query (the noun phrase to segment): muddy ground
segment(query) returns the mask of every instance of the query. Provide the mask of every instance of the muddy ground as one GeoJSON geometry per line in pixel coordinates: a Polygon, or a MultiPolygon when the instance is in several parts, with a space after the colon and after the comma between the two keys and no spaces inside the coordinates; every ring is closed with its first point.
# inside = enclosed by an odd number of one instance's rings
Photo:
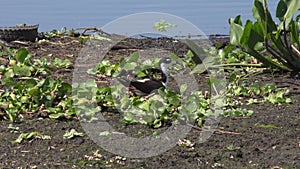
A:
{"type": "MultiPolygon", "coordinates": [[[[255,113],[250,117],[222,117],[218,127],[210,138],[203,143],[199,143],[200,130],[193,128],[185,138],[195,144],[191,147],[176,146],[164,153],[153,157],[134,159],[121,157],[104,150],[92,141],[88,135],[71,139],[62,139],[67,130],[74,129],[79,132],[85,132],[78,120],[55,120],[39,115],[32,116],[20,123],[13,124],[14,127],[19,127],[19,132],[14,133],[8,128],[10,121],[0,121],[0,168],[150,168],[217,168],[236,169],[261,168],[300,168],[300,78],[287,73],[263,73],[249,78],[249,82],[257,80],[263,84],[274,83],[278,86],[284,86],[290,89],[289,97],[294,101],[290,104],[263,104],[245,105],[244,108],[252,109],[255,113]],[[42,134],[51,136],[50,140],[35,139],[12,145],[11,141],[15,140],[21,132],[31,132],[36,131],[42,134]],[[277,127],[261,127],[267,125],[272,125],[277,127]]],[[[49,39],[50,43],[43,43],[13,44],[17,47],[26,47],[34,58],[47,57],[50,61],[57,57],[63,59],[67,58],[74,62],[83,46],[78,41],[68,37],[58,37],[49,39]]],[[[107,53],[107,58],[117,61],[120,56],[128,55],[134,50],[152,47],[164,49],[183,55],[187,50],[186,46],[179,43],[174,43],[168,39],[155,39],[147,38],[142,40],[128,40],[130,47],[119,46],[107,53]]],[[[140,125],[135,125],[136,130],[131,130],[132,126],[121,125],[121,114],[111,113],[105,117],[114,126],[123,126],[122,130],[132,136],[139,130],[147,130],[154,131],[156,130],[140,125]]],[[[53,73],[52,77],[63,77],[67,82],[71,82],[72,70],[59,70],[53,73]]],[[[204,86],[205,74],[196,78],[200,85],[204,86]]],[[[213,40],[213,44],[226,44],[228,39],[222,40],[213,40]]]]}

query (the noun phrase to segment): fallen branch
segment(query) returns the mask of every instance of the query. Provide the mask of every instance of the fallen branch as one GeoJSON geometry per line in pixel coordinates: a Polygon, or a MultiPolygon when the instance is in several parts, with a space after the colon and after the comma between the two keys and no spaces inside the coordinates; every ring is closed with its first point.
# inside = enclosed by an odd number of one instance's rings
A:
{"type": "Polygon", "coordinates": [[[74,30],[83,30],[83,31],[80,35],[80,36],[84,36],[84,35],[87,31],[91,31],[100,32],[100,33],[105,35],[112,36],[110,34],[103,31],[102,30],[95,27],[90,27],[88,28],[77,28],[74,30]]]}

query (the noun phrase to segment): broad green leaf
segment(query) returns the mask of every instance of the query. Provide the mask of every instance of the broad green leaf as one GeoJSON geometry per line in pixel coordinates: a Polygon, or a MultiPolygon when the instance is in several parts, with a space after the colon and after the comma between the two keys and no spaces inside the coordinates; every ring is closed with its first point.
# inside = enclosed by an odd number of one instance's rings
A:
{"type": "Polygon", "coordinates": [[[240,40],[243,33],[243,27],[239,24],[235,23],[235,19],[230,19],[230,43],[233,45],[240,45],[240,40]]]}
{"type": "Polygon", "coordinates": [[[245,46],[247,53],[248,53],[256,58],[264,64],[264,65],[275,68],[281,68],[283,70],[291,71],[291,69],[281,64],[275,62],[270,59],[269,59],[265,57],[257,51],[252,48],[246,47],[245,46]]]}
{"type": "Polygon", "coordinates": [[[137,52],[133,52],[135,53],[132,53],[130,58],[128,59],[127,63],[132,62],[137,62],[139,57],[138,53],[137,52]]]}
{"type": "Polygon", "coordinates": [[[214,60],[216,60],[211,56],[207,56],[203,61],[203,63],[201,64],[197,64],[197,66],[190,72],[193,73],[198,73],[200,74],[208,70],[208,68],[213,66],[215,64],[214,60]]]}
{"type": "Polygon", "coordinates": [[[259,21],[261,21],[263,25],[267,27],[267,33],[272,33],[277,30],[277,27],[271,16],[270,12],[268,11],[267,6],[264,6],[263,2],[260,2],[263,0],[255,0],[254,4],[252,9],[254,17],[259,21]]]}
{"type": "Polygon", "coordinates": [[[13,69],[9,69],[6,73],[5,71],[5,75],[4,73],[5,77],[14,77],[15,73],[14,73],[13,69]]]}
{"type": "Polygon", "coordinates": [[[13,65],[13,69],[14,73],[22,77],[29,77],[31,74],[30,67],[25,65],[13,65]]]}
{"type": "MultiPolygon", "coordinates": [[[[297,12],[300,7],[300,1],[298,0],[280,0],[280,2],[278,4],[276,12],[276,16],[282,21],[285,21],[286,29],[288,30],[290,22],[292,21],[293,15],[297,12]],[[284,16],[281,15],[285,14],[284,15],[284,16]],[[278,13],[278,17],[277,15],[278,13]]],[[[283,30],[283,26],[284,22],[281,22],[281,23],[279,27],[281,27],[278,29],[283,30]]]]}
{"type": "Polygon", "coordinates": [[[127,62],[124,66],[123,68],[126,70],[135,70],[137,66],[137,62],[127,62]]]}
{"type": "Polygon", "coordinates": [[[142,109],[142,110],[149,111],[150,107],[150,101],[148,100],[146,101],[145,101],[138,105],[138,107],[142,109]]]}
{"type": "Polygon", "coordinates": [[[36,80],[35,80],[31,78],[27,80],[26,81],[26,87],[31,88],[35,86],[36,86],[37,83],[36,80]]]}
{"type": "Polygon", "coordinates": [[[174,96],[175,97],[168,97],[168,102],[173,105],[175,106],[179,106],[181,102],[180,102],[179,98],[174,96]]]}
{"type": "Polygon", "coordinates": [[[207,53],[198,45],[194,42],[194,41],[187,39],[185,41],[187,45],[190,49],[193,52],[198,56],[193,56],[194,60],[199,60],[199,59],[203,61],[207,56],[207,53]]]}
{"type": "MultiPolygon", "coordinates": [[[[252,14],[254,18],[258,20],[261,19],[260,16],[259,12],[256,7],[255,4],[253,4],[252,9],[252,14]]],[[[254,1],[254,3],[255,3],[255,2],[254,1]]]]}
{"type": "Polygon", "coordinates": [[[191,73],[196,73],[200,74],[204,73],[207,69],[207,67],[203,64],[198,64],[193,70],[191,73]]]}
{"type": "Polygon", "coordinates": [[[62,83],[60,89],[59,87],[59,92],[62,94],[68,94],[72,92],[72,86],[70,84],[66,83],[62,83]]]}
{"type": "Polygon", "coordinates": [[[280,21],[283,21],[284,17],[284,16],[286,13],[288,8],[286,3],[282,0],[280,0],[277,6],[276,13],[276,17],[279,18],[280,21]]]}
{"type": "Polygon", "coordinates": [[[234,19],[233,22],[234,20],[234,24],[235,23],[242,26],[242,24],[241,15],[237,15],[234,19]]]}
{"type": "MultiPolygon", "coordinates": [[[[249,46],[250,40],[250,37],[253,23],[252,25],[252,21],[248,20],[247,21],[245,25],[243,33],[240,40],[241,45],[243,46],[247,45],[251,48],[253,47],[251,46],[253,45],[249,46]]],[[[251,39],[251,43],[252,41],[251,39]]],[[[252,39],[252,36],[251,38],[252,39]]]]}
{"type": "Polygon", "coordinates": [[[32,96],[37,96],[35,97],[40,96],[41,93],[40,92],[39,88],[33,88],[29,90],[28,93],[28,94],[32,96]]]}
{"type": "Polygon", "coordinates": [[[255,22],[252,27],[252,28],[255,32],[261,36],[260,38],[261,40],[259,41],[263,41],[264,40],[263,36],[264,38],[264,27],[262,23],[263,22],[255,22]]]}
{"type": "Polygon", "coordinates": [[[30,57],[28,50],[24,48],[20,48],[22,49],[19,49],[16,55],[16,59],[21,63],[25,63],[24,62],[27,57],[28,60],[29,55],[30,57]]]}
{"type": "Polygon", "coordinates": [[[16,83],[15,82],[13,78],[12,77],[8,77],[4,79],[3,79],[1,83],[3,84],[1,85],[11,86],[15,86],[16,83]]]}
{"type": "Polygon", "coordinates": [[[245,26],[243,35],[241,39],[241,43],[243,46],[247,45],[248,47],[256,50],[262,47],[262,43],[264,40],[263,36],[256,31],[256,30],[261,31],[258,29],[255,30],[256,27],[253,27],[256,25],[253,25],[251,21],[248,20],[245,26]]]}

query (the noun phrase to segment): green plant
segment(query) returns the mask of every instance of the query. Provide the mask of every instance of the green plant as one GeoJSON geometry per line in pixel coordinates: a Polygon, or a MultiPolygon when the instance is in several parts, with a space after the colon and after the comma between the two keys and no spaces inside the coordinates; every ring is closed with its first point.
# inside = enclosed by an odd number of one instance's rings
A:
{"type": "MultiPolygon", "coordinates": [[[[186,97],[183,97],[188,85],[184,84],[180,86],[180,94],[167,90],[158,90],[158,94],[148,99],[139,96],[133,97],[128,97],[128,94],[123,85],[118,84],[109,86],[103,86],[98,88],[95,95],[96,102],[100,104],[105,109],[109,108],[110,110],[119,109],[124,115],[123,121],[128,124],[134,124],[139,123],[148,125],[156,128],[161,127],[164,123],[178,118],[183,121],[196,122],[200,125],[202,125],[203,120],[214,113],[210,108],[214,98],[217,103],[222,97],[226,100],[224,104],[226,109],[218,115],[233,116],[249,116],[253,114],[253,110],[244,109],[239,107],[244,104],[267,103],[277,104],[280,103],[290,103],[291,99],[285,97],[289,90],[278,88],[272,84],[267,84],[259,87],[257,84],[250,84],[244,83],[246,76],[244,71],[242,71],[237,74],[233,72],[229,78],[229,83],[225,89],[225,92],[220,92],[218,95],[209,97],[205,96],[202,92],[195,92],[190,94],[186,97]]],[[[88,70],[92,73],[99,74],[105,77],[117,77],[122,69],[131,70],[141,76],[145,75],[140,71],[150,67],[156,66],[158,60],[150,61],[144,61],[145,65],[137,65],[138,55],[134,52],[131,57],[127,61],[123,57],[119,63],[112,64],[106,60],[102,61],[95,69],[88,70]]],[[[238,61],[243,62],[249,62],[253,57],[239,49],[234,50],[232,49],[227,51],[226,56],[224,54],[223,63],[230,62],[238,63],[238,61]]],[[[213,91],[215,86],[222,82],[218,79],[210,77],[208,83],[213,91]]],[[[188,57],[188,59],[184,59],[187,65],[196,66],[192,60],[193,54],[189,53],[184,57],[188,57]]],[[[182,66],[174,65],[175,70],[181,70],[182,66]]],[[[174,58],[179,59],[177,56],[171,56],[174,58]]],[[[93,86],[96,88],[95,81],[93,86]]],[[[91,115],[95,115],[94,111],[91,115]]]]}
{"type": "MultiPolygon", "coordinates": [[[[97,102],[105,108],[116,109],[120,110],[124,115],[123,121],[128,124],[132,124],[139,123],[148,125],[157,128],[161,127],[165,122],[179,118],[184,121],[195,122],[196,119],[204,119],[209,113],[209,99],[205,98],[203,93],[199,92],[192,93],[184,98],[182,94],[187,90],[187,84],[180,85],[180,90],[181,94],[177,94],[170,90],[159,89],[157,94],[147,99],[139,96],[133,97],[129,97],[127,92],[122,84],[117,84],[115,85],[99,87],[96,94],[95,94],[97,102]]],[[[123,57],[118,63],[112,64],[106,60],[102,61],[99,65],[94,68],[89,70],[89,73],[96,74],[100,74],[105,77],[117,77],[121,72],[121,70],[131,71],[139,77],[145,76],[145,72],[148,68],[157,67],[159,59],[147,60],[143,61],[143,64],[138,64],[138,53],[133,53],[130,58],[126,60],[123,57]]],[[[174,65],[177,69],[181,69],[183,67],[179,65],[178,66],[174,65]]],[[[170,57],[179,59],[178,57],[173,55],[170,57]]],[[[203,120],[198,120],[200,125],[203,120]]]]}
{"type": "Polygon", "coordinates": [[[55,58],[53,64],[55,67],[60,68],[69,68],[71,65],[71,61],[67,59],[63,60],[59,59],[60,58],[55,58]]]}
{"type": "Polygon", "coordinates": [[[18,144],[25,140],[31,140],[36,138],[37,139],[47,140],[51,139],[51,137],[47,135],[43,135],[38,133],[39,132],[34,131],[36,132],[22,133],[20,134],[16,140],[12,141],[13,144],[18,144]]]}
{"type": "MultiPolygon", "coordinates": [[[[72,106],[72,99],[68,97],[71,93],[71,85],[66,83],[60,78],[57,79],[47,78],[40,79],[32,76],[42,75],[46,75],[52,72],[52,63],[47,61],[45,58],[35,59],[33,65],[30,60],[31,55],[24,47],[18,50],[7,49],[1,54],[8,55],[10,59],[10,63],[6,66],[2,66],[1,73],[5,75],[1,79],[1,85],[5,90],[0,90],[0,111],[4,113],[4,118],[8,118],[13,122],[19,119],[23,114],[32,113],[36,111],[42,111],[49,114],[50,118],[54,118],[65,117],[70,118],[74,116],[75,112],[72,106]]],[[[69,62],[63,62],[63,65],[57,65],[62,67],[69,64],[69,62]]]]}
{"type": "Polygon", "coordinates": [[[81,83],[74,83],[72,86],[72,91],[73,95],[72,97],[74,104],[74,108],[76,111],[76,115],[84,121],[89,121],[98,120],[96,119],[95,118],[95,114],[100,112],[102,107],[98,106],[94,106],[94,102],[95,104],[99,96],[101,99],[101,95],[97,95],[97,92],[98,88],[96,83],[95,80],[90,79],[85,82],[81,83]]]}
{"type": "Polygon", "coordinates": [[[62,79],[54,80],[50,78],[47,78],[39,81],[32,78],[30,78],[24,81],[15,82],[13,78],[10,77],[3,80],[1,85],[10,86],[9,88],[2,92],[0,92],[0,102],[2,109],[8,116],[11,121],[15,121],[20,115],[28,112],[41,111],[49,112],[50,114],[54,113],[58,114],[56,116],[60,114],[70,118],[75,114],[73,109],[68,109],[72,107],[72,100],[66,96],[71,94],[71,87],[69,84],[62,82],[62,79]]]}
{"type": "Polygon", "coordinates": [[[266,0],[255,0],[252,10],[253,11],[253,15],[256,20],[255,22],[248,20],[243,28],[240,15],[236,16],[236,18],[232,18],[229,20],[230,26],[230,40],[231,44],[236,45],[240,45],[246,52],[250,54],[256,58],[266,66],[274,68],[279,68],[285,70],[291,70],[300,71],[300,55],[299,48],[300,50],[299,31],[299,21],[300,15],[298,15],[294,21],[293,16],[300,7],[300,1],[296,0],[280,0],[277,6],[276,13],[276,17],[280,20],[280,24],[277,26],[268,9],[266,0]],[[265,50],[269,52],[274,58],[265,55],[265,50]]]}
{"type": "Polygon", "coordinates": [[[261,67],[262,65],[258,63],[252,63],[254,59],[250,54],[246,53],[240,49],[236,48],[232,45],[227,46],[223,49],[219,50],[215,48],[205,49],[203,49],[194,42],[195,41],[190,40],[186,40],[186,43],[190,49],[190,51],[186,54],[187,60],[187,65],[192,69],[193,69],[192,73],[199,74],[209,71],[209,69],[214,69],[216,68],[220,70],[226,69],[227,70],[237,70],[237,68],[241,68],[245,71],[245,68],[254,67],[261,67]]]}
{"type": "Polygon", "coordinates": [[[166,29],[173,28],[171,27],[175,28],[178,26],[175,24],[168,23],[164,20],[160,20],[160,21],[155,23],[154,25],[154,29],[159,30],[157,31],[164,32],[168,30],[166,29]]]}
{"type": "Polygon", "coordinates": [[[70,139],[76,137],[83,137],[84,135],[84,133],[78,132],[74,129],[70,129],[72,130],[66,131],[66,132],[63,136],[64,139],[70,139]]]}
{"type": "Polygon", "coordinates": [[[66,27],[62,27],[60,31],[55,29],[49,32],[47,32],[44,34],[46,38],[51,38],[59,36],[63,36],[69,34],[73,34],[74,32],[74,30],[67,30],[67,29],[66,27]]]}

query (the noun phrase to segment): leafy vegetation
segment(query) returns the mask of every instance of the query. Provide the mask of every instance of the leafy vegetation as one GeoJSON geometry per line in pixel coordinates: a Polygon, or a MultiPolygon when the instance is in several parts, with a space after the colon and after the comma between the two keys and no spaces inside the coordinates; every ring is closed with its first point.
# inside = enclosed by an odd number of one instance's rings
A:
{"type": "MultiPolygon", "coordinates": [[[[2,118],[11,120],[13,122],[22,120],[25,114],[31,115],[37,112],[41,112],[46,113],[49,117],[54,119],[79,117],[90,121],[97,120],[97,114],[104,110],[114,111],[117,110],[125,114],[123,121],[127,124],[134,124],[139,123],[158,128],[169,122],[180,121],[196,122],[201,126],[205,118],[212,115],[239,116],[250,116],[254,111],[239,108],[244,104],[267,103],[277,104],[282,103],[290,103],[292,99],[286,98],[288,90],[276,87],[272,84],[260,86],[243,82],[250,73],[256,73],[264,67],[248,52],[235,47],[234,45],[229,45],[222,49],[216,49],[204,50],[200,49],[191,41],[186,41],[191,50],[186,53],[183,60],[174,54],[170,56],[173,60],[183,63],[174,65],[173,70],[178,71],[183,70],[187,67],[194,70],[193,73],[199,74],[205,71],[209,68],[221,67],[230,72],[229,85],[227,85],[225,94],[217,97],[222,97],[226,98],[226,102],[222,111],[213,112],[210,108],[214,98],[206,94],[212,91],[206,91],[186,93],[188,84],[183,84],[179,87],[179,92],[174,92],[173,89],[159,89],[156,95],[148,98],[138,96],[136,97],[128,97],[128,93],[121,84],[114,84],[110,86],[98,86],[95,80],[89,80],[83,83],[70,85],[62,80],[62,78],[50,78],[49,76],[57,69],[71,68],[72,64],[69,60],[63,60],[56,58],[51,62],[43,57],[39,59],[32,59],[30,54],[25,48],[17,49],[7,48],[1,47],[0,57],[8,57],[9,63],[0,66],[0,77],[1,81],[0,100],[0,114],[2,118]],[[202,54],[204,53],[212,57],[204,58],[203,64],[195,64],[194,59],[194,54],[202,54]],[[97,103],[96,107],[93,103],[97,103]]],[[[146,75],[144,70],[158,66],[159,59],[147,60],[142,64],[138,64],[139,57],[137,53],[133,53],[129,59],[121,58],[119,62],[113,64],[108,60],[104,60],[92,69],[88,70],[89,74],[100,75],[108,80],[117,77],[122,74],[122,70],[129,71],[137,75],[137,77],[142,77],[146,75]]],[[[213,89],[217,79],[210,78],[207,83],[213,89]]],[[[66,31],[58,32],[49,33],[49,37],[58,36],[66,33],[66,31]]]]}
{"type": "Polygon", "coordinates": [[[52,138],[51,137],[47,135],[43,135],[38,133],[39,132],[34,131],[34,132],[25,133],[21,133],[16,140],[12,141],[13,144],[21,143],[22,141],[36,139],[48,140],[52,138]]]}
{"type": "Polygon", "coordinates": [[[237,17],[229,19],[230,27],[230,40],[231,44],[241,46],[245,51],[253,56],[266,66],[274,68],[279,68],[285,70],[289,70],[300,71],[300,55],[299,22],[300,14],[294,20],[293,16],[300,7],[300,1],[294,0],[280,0],[276,10],[276,16],[280,22],[277,26],[268,9],[267,2],[266,0],[255,0],[252,10],[253,11],[253,15],[256,21],[247,20],[243,28],[240,14],[237,17]]]}
{"type": "MultiPolygon", "coordinates": [[[[124,122],[130,124],[141,123],[158,128],[165,122],[179,118],[179,119],[192,122],[196,121],[200,126],[205,118],[213,114],[209,107],[212,101],[209,97],[202,92],[195,92],[183,99],[183,94],[187,87],[187,83],[180,86],[180,93],[174,93],[171,89],[163,90],[158,90],[158,94],[148,99],[139,96],[135,97],[128,97],[128,93],[120,83],[115,85],[100,87],[96,92],[97,97],[95,99],[104,107],[112,109],[117,109],[124,113],[124,122]]],[[[269,102],[274,104],[283,103],[290,103],[291,99],[284,97],[288,94],[288,90],[280,88],[276,88],[274,84],[269,84],[261,86],[254,84],[249,85],[241,81],[242,77],[245,73],[238,72],[241,74],[233,73],[230,78],[229,84],[226,90],[226,96],[227,100],[225,105],[226,109],[223,113],[223,115],[234,116],[250,116],[254,111],[238,108],[244,104],[267,103],[269,102]]],[[[117,77],[120,73],[121,70],[132,70],[140,76],[145,76],[141,71],[148,68],[157,66],[158,60],[150,61],[145,61],[145,65],[137,65],[138,54],[133,53],[130,59],[125,61],[123,57],[119,63],[111,64],[108,60],[104,60],[100,63],[95,68],[88,71],[93,74],[100,74],[105,77],[117,77]]],[[[227,55],[220,51],[222,57],[218,58],[228,63],[247,62],[254,58],[248,54],[243,52],[239,49],[235,50],[227,50],[227,55]]],[[[195,67],[195,63],[192,62],[192,53],[188,52],[186,57],[191,59],[185,59],[186,63],[194,67],[195,67]]],[[[174,65],[174,68],[180,69],[181,65],[174,65]]],[[[172,58],[179,59],[175,54],[172,58]]],[[[93,86],[96,87],[96,83],[94,82],[93,86]]]]}
{"type": "Polygon", "coordinates": [[[18,50],[14,50],[7,48],[5,52],[2,52],[2,56],[9,53],[10,60],[7,66],[2,65],[0,72],[3,77],[1,75],[1,84],[5,90],[0,90],[0,104],[1,106],[0,111],[3,117],[15,121],[20,118],[24,114],[31,114],[38,111],[49,113],[50,117],[53,118],[65,117],[70,118],[76,114],[72,106],[72,99],[68,97],[71,93],[72,89],[70,84],[63,82],[62,78],[54,79],[44,76],[50,74],[56,66],[64,68],[70,65],[70,61],[66,60],[64,61],[56,60],[52,63],[48,62],[44,57],[39,60],[35,60],[33,63],[29,60],[31,56],[26,49],[22,48],[18,50]],[[40,76],[44,78],[37,78],[40,76]]]}

